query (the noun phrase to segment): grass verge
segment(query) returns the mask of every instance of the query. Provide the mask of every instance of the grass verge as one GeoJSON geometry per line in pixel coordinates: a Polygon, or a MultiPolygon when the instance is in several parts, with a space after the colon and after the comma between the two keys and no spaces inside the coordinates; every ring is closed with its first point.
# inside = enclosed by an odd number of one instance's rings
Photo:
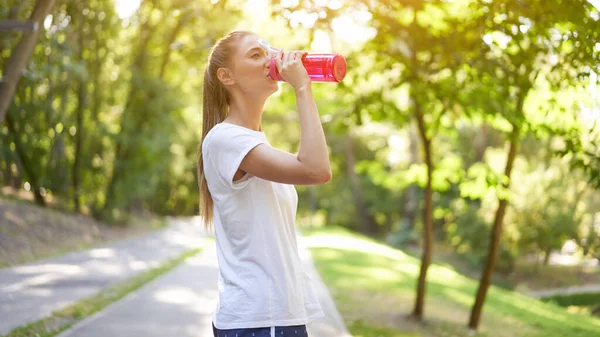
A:
{"type": "Polygon", "coordinates": [[[600,336],[600,319],[572,313],[552,303],[547,303],[527,297],[516,292],[493,286],[489,289],[480,327],[477,333],[469,331],[466,327],[479,281],[464,276],[448,265],[431,264],[428,274],[427,293],[425,311],[425,322],[414,321],[407,316],[413,308],[415,290],[420,264],[420,260],[401,251],[338,227],[329,227],[316,229],[304,229],[303,233],[321,277],[328,287],[340,312],[354,337],[420,337],[483,336],[506,337],[591,337],[600,336]]]}
{"type": "Polygon", "coordinates": [[[106,223],[85,215],[52,208],[41,207],[24,200],[8,199],[0,195],[0,268],[20,265],[69,253],[88,249],[92,247],[143,235],[167,227],[167,219],[148,214],[128,215],[126,224],[116,225],[110,225],[106,223]]]}
{"type": "Polygon", "coordinates": [[[170,271],[187,259],[197,254],[203,250],[209,239],[205,239],[203,247],[189,250],[165,262],[158,266],[126,280],[122,281],[104,289],[97,294],[77,302],[63,309],[55,311],[50,316],[46,318],[15,329],[1,337],[52,337],[57,335],[83,319],[105,308],[160,276],[170,271]]]}
{"type": "Polygon", "coordinates": [[[7,262],[0,256],[0,269],[5,268],[9,268],[16,265],[21,265],[58,257],[68,254],[79,252],[127,239],[155,231],[161,230],[167,228],[167,221],[164,219],[156,219],[151,221],[143,220],[135,220],[135,224],[133,224],[129,227],[125,228],[121,228],[113,230],[121,235],[112,235],[108,238],[101,237],[88,239],[89,241],[81,241],[77,239],[69,241],[59,241],[52,246],[50,243],[43,245],[37,244],[35,252],[28,251],[23,253],[16,259],[10,263],[7,262]],[[139,225],[140,222],[148,223],[148,225],[139,225]]]}

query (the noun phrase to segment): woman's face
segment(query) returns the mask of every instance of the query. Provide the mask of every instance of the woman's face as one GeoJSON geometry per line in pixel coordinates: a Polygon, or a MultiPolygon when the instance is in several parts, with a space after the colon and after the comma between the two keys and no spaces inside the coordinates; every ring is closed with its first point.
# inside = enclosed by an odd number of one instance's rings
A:
{"type": "Polygon", "coordinates": [[[232,63],[231,75],[235,87],[239,88],[242,92],[261,93],[267,93],[269,95],[277,91],[278,87],[277,81],[273,80],[269,75],[270,58],[266,49],[259,43],[260,37],[253,35],[248,35],[240,39],[237,49],[231,59],[232,63]]]}

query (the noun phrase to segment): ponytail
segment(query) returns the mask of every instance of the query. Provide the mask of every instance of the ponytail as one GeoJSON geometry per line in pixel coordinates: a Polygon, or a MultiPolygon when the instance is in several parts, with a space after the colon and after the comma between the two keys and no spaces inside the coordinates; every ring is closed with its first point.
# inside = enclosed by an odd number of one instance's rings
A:
{"type": "Polygon", "coordinates": [[[253,33],[242,31],[237,31],[229,34],[217,42],[210,53],[208,64],[204,72],[203,94],[202,135],[201,142],[198,149],[198,164],[197,168],[200,199],[199,211],[206,230],[211,230],[214,216],[213,211],[213,207],[214,203],[208,187],[203,165],[203,161],[202,144],[206,136],[215,125],[221,122],[228,116],[230,103],[229,96],[224,85],[217,77],[217,70],[222,67],[226,67],[227,62],[229,61],[228,57],[234,50],[237,41],[242,37],[253,33]]]}

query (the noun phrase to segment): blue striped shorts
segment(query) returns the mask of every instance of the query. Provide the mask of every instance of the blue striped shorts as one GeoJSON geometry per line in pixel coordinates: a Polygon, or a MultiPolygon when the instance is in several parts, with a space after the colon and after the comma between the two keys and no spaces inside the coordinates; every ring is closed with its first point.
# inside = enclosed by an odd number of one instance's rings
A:
{"type": "Polygon", "coordinates": [[[308,335],[306,325],[287,326],[277,327],[252,328],[240,329],[231,329],[221,330],[216,328],[213,323],[213,333],[214,337],[307,337],[308,335]]]}

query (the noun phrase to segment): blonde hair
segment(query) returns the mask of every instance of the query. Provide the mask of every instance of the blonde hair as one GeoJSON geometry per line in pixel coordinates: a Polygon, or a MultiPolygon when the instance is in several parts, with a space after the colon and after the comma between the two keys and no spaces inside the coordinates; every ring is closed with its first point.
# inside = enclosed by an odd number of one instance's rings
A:
{"type": "Polygon", "coordinates": [[[204,225],[207,230],[211,230],[213,221],[213,200],[209,190],[204,172],[202,152],[202,144],[209,131],[217,124],[221,122],[228,116],[230,103],[230,97],[225,87],[217,77],[217,70],[230,64],[230,56],[235,50],[238,41],[242,38],[253,33],[246,31],[233,31],[216,42],[209,55],[208,63],[204,72],[203,95],[202,137],[198,152],[198,181],[200,198],[199,209],[204,225]]]}

